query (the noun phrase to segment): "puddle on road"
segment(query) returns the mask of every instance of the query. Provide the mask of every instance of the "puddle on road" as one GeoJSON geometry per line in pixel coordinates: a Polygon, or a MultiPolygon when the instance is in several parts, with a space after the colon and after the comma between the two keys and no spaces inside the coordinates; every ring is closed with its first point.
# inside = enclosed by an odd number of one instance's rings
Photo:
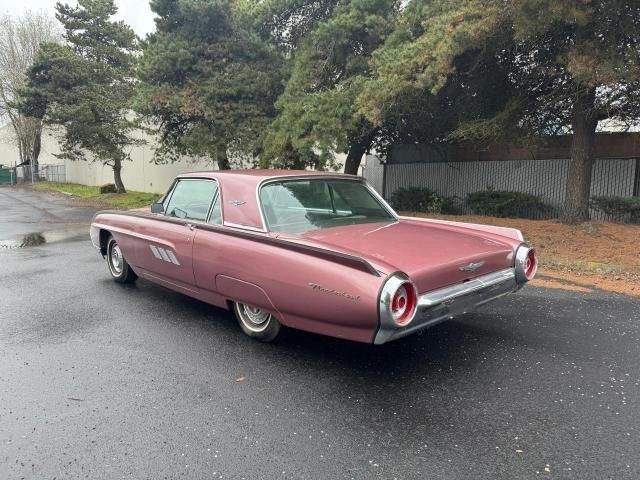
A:
{"type": "Polygon", "coordinates": [[[35,232],[26,234],[21,238],[16,239],[0,240],[0,251],[5,250],[38,246],[47,243],[53,243],[71,240],[89,239],[88,228],[85,224],[84,226],[70,227],[60,230],[54,230],[46,232],[35,232]]]}

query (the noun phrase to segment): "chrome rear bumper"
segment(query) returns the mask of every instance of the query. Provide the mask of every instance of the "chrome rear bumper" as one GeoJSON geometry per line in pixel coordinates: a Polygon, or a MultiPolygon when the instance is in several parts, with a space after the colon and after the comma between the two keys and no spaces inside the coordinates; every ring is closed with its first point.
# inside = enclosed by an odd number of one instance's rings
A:
{"type": "Polygon", "coordinates": [[[419,295],[417,311],[413,320],[408,326],[400,328],[395,325],[389,325],[381,324],[374,340],[374,344],[382,344],[403,337],[434,325],[440,322],[471,311],[483,304],[515,291],[519,289],[523,284],[517,282],[515,270],[510,268],[482,276],[463,283],[419,295]]]}

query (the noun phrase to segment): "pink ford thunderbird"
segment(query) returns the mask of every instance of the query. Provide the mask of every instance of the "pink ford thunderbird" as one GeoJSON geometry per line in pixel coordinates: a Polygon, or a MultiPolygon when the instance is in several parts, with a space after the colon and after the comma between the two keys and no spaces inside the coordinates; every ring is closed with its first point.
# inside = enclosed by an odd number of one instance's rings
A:
{"type": "Polygon", "coordinates": [[[221,172],[217,171],[191,173],[178,176],[161,202],[152,205],[150,211],[105,211],[97,213],[91,225],[91,239],[106,259],[110,274],[117,282],[128,283],[140,277],[222,308],[233,309],[244,333],[263,341],[273,340],[283,326],[355,341],[383,344],[471,310],[480,305],[519,289],[535,275],[537,268],[536,252],[523,241],[521,233],[514,229],[398,216],[362,178],[348,175],[301,171],[250,170],[221,172]]]}

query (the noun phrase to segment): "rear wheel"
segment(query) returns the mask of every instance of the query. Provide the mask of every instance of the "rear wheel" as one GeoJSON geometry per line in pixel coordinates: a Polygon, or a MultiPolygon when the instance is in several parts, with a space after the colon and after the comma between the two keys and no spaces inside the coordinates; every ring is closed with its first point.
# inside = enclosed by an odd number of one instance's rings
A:
{"type": "Polygon", "coordinates": [[[273,341],[277,336],[281,328],[280,322],[272,315],[265,311],[259,308],[239,303],[234,303],[234,311],[239,324],[245,334],[260,341],[267,342],[273,341]]]}
{"type": "Polygon", "coordinates": [[[118,244],[112,235],[107,239],[106,258],[109,270],[114,280],[119,283],[132,283],[138,278],[127,262],[118,244]]]}

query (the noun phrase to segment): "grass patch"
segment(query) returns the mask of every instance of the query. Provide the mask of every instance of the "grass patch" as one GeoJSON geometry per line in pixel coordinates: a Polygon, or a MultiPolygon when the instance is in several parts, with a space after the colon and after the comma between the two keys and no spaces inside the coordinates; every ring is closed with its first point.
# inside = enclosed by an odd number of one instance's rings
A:
{"type": "Polygon", "coordinates": [[[160,194],[131,191],[123,194],[113,193],[109,193],[101,194],[98,186],[91,186],[69,183],[45,182],[34,184],[33,188],[37,190],[59,192],[69,194],[73,196],[87,201],[92,204],[120,209],[128,209],[144,207],[149,205],[160,198],[160,194]]]}

